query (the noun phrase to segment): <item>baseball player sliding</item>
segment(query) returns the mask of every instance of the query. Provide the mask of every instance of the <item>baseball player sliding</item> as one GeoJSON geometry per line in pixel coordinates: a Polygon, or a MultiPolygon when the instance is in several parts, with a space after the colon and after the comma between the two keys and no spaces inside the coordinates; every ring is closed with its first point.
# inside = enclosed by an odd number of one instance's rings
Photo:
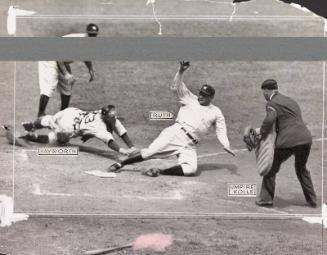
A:
{"type": "Polygon", "coordinates": [[[28,132],[25,136],[19,137],[31,141],[41,143],[57,144],[62,145],[69,142],[70,138],[78,137],[80,136],[82,141],[85,142],[91,138],[95,137],[107,144],[109,148],[122,154],[127,155],[136,150],[124,127],[117,117],[117,113],[114,105],[108,105],[99,110],[89,112],[74,108],[71,107],[64,110],[60,111],[54,115],[46,115],[39,118],[32,122],[22,122],[24,129],[28,132]],[[114,132],[118,134],[129,148],[129,149],[121,148],[114,140],[112,133],[114,132]],[[48,128],[52,131],[47,135],[39,135],[33,131],[43,128],[48,128]]]}
{"type": "Polygon", "coordinates": [[[199,142],[202,135],[206,134],[211,126],[215,126],[218,140],[229,153],[234,154],[230,148],[230,144],[227,135],[225,120],[223,115],[220,109],[211,103],[214,97],[215,91],[212,86],[205,84],[199,91],[199,95],[195,96],[186,86],[183,81],[183,74],[190,66],[189,62],[182,61],[173,83],[170,88],[176,95],[181,105],[180,109],[174,124],[164,129],[156,139],[151,143],[149,147],[131,155],[125,160],[115,163],[109,167],[108,171],[117,172],[126,165],[158,157],[161,158],[175,155],[178,159],[178,164],[172,167],[165,169],[152,168],[144,172],[145,175],[154,177],[160,175],[194,176],[197,172],[197,159],[196,146],[199,142]]]}
{"type": "MultiPolygon", "coordinates": [[[[69,105],[72,92],[72,88],[75,82],[75,79],[71,72],[70,64],[74,61],[40,61],[38,65],[39,73],[40,98],[39,102],[38,117],[45,115],[45,111],[50,97],[52,97],[53,93],[57,89],[61,96],[61,110],[66,109],[69,105]]],[[[87,25],[86,29],[86,33],[69,34],[62,37],[95,37],[98,35],[99,29],[96,24],[91,23],[87,25]]],[[[90,76],[90,82],[94,81],[95,72],[91,61],[85,61],[84,63],[88,69],[90,76]]]]}

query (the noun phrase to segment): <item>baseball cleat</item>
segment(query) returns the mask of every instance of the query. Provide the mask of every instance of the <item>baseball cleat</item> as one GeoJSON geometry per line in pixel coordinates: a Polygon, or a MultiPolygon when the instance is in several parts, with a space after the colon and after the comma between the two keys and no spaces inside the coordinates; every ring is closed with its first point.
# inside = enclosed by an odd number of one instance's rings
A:
{"type": "Polygon", "coordinates": [[[317,207],[317,203],[314,201],[308,201],[309,206],[313,208],[316,208],[317,207]]]}
{"type": "Polygon", "coordinates": [[[15,135],[13,130],[11,126],[3,125],[0,126],[5,129],[5,135],[7,139],[8,143],[12,145],[15,144],[15,135]]]}
{"type": "Polygon", "coordinates": [[[260,200],[261,201],[257,201],[254,203],[258,206],[263,207],[273,207],[273,202],[271,201],[268,202],[260,200]]]}
{"type": "Polygon", "coordinates": [[[8,144],[13,145],[24,147],[26,146],[26,143],[23,138],[20,134],[16,132],[16,135],[12,126],[5,125],[1,125],[1,127],[5,129],[5,135],[7,139],[8,144]]]}
{"type": "Polygon", "coordinates": [[[151,169],[144,171],[143,174],[150,177],[158,177],[160,174],[160,169],[156,168],[151,168],[151,169]]]}
{"type": "Polygon", "coordinates": [[[109,167],[107,171],[110,172],[120,172],[121,167],[122,169],[122,164],[118,162],[115,163],[109,167]]]}
{"type": "Polygon", "coordinates": [[[32,131],[34,128],[34,124],[31,122],[23,122],[22,125],[24,129],[28,132],[32,131]]]}
{"type": "Polygon", "coordinates": [[[6,130],[9,130],[11,127],[7,125],[1,125],[2,128],[6,130]]]}

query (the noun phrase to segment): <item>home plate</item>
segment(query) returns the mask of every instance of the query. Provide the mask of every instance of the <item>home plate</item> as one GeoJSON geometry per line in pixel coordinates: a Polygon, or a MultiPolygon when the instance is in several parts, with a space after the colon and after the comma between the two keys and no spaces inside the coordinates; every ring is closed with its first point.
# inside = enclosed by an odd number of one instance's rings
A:
{"type": "Polygon", "coordinates": [[[112,178],[116,177],[116,173],[112,172],[107,172],[100,170],[91,170],[89,171],[85,171],[86,174],[92,175],[103,178],[112,178]]]}

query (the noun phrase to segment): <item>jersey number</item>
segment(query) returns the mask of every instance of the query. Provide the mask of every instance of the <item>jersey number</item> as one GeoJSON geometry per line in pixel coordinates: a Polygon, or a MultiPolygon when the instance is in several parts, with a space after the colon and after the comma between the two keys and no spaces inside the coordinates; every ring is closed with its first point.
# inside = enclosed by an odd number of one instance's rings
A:
{"type": "Polygon", "coordinates": [[[95,117],[97,113],[96,111],[92,112],[91,112],[87,114],[84,118],[85,125],[86,124],[92,122],[95,120],[95,117]]]}

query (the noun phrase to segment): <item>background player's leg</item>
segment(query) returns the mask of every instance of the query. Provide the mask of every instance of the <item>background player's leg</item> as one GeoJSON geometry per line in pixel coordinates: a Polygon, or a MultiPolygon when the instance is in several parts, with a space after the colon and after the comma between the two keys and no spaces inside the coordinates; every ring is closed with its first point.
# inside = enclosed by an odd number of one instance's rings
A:
{"type": "Polygon", "coordinates": [[[45,115],[45,112],[50,96],[51,98],[58,84],[58,71],[57,62],[55,61],[40,61],[38,64],[39,81],[40,93],[40,97],[38,113],[38,117],[45,115]]]}
{"type": "MultiPolygon", "coordinates": [[[[69,107],[73,86],[73,84],[67,84],[67,80],[66,82],[64,78],[63,80],[62,74],[60,71],[58,77],[58,85],[57,89],[60,94],[61,98],[61,108],[59,109],[63,110],[69,107]]],[[[66,68],[69,74],[71,74],[71,69],[69,64],[65,63],[66,68]]]]}
{"type": "Polygon", "coordinates": [[[41,94],[40,97],[39,103],[39,107],[37,116],[40,117],[45,115],[45,110],[47,106],[49,99],[49,97],[43,94],[41,94]]]}
{"type": "Polygon", "coordinates": [[[61,94],[61,110],[62,110],[66,109],[69,105],[71,96],[69,95],[61,94]]]}

